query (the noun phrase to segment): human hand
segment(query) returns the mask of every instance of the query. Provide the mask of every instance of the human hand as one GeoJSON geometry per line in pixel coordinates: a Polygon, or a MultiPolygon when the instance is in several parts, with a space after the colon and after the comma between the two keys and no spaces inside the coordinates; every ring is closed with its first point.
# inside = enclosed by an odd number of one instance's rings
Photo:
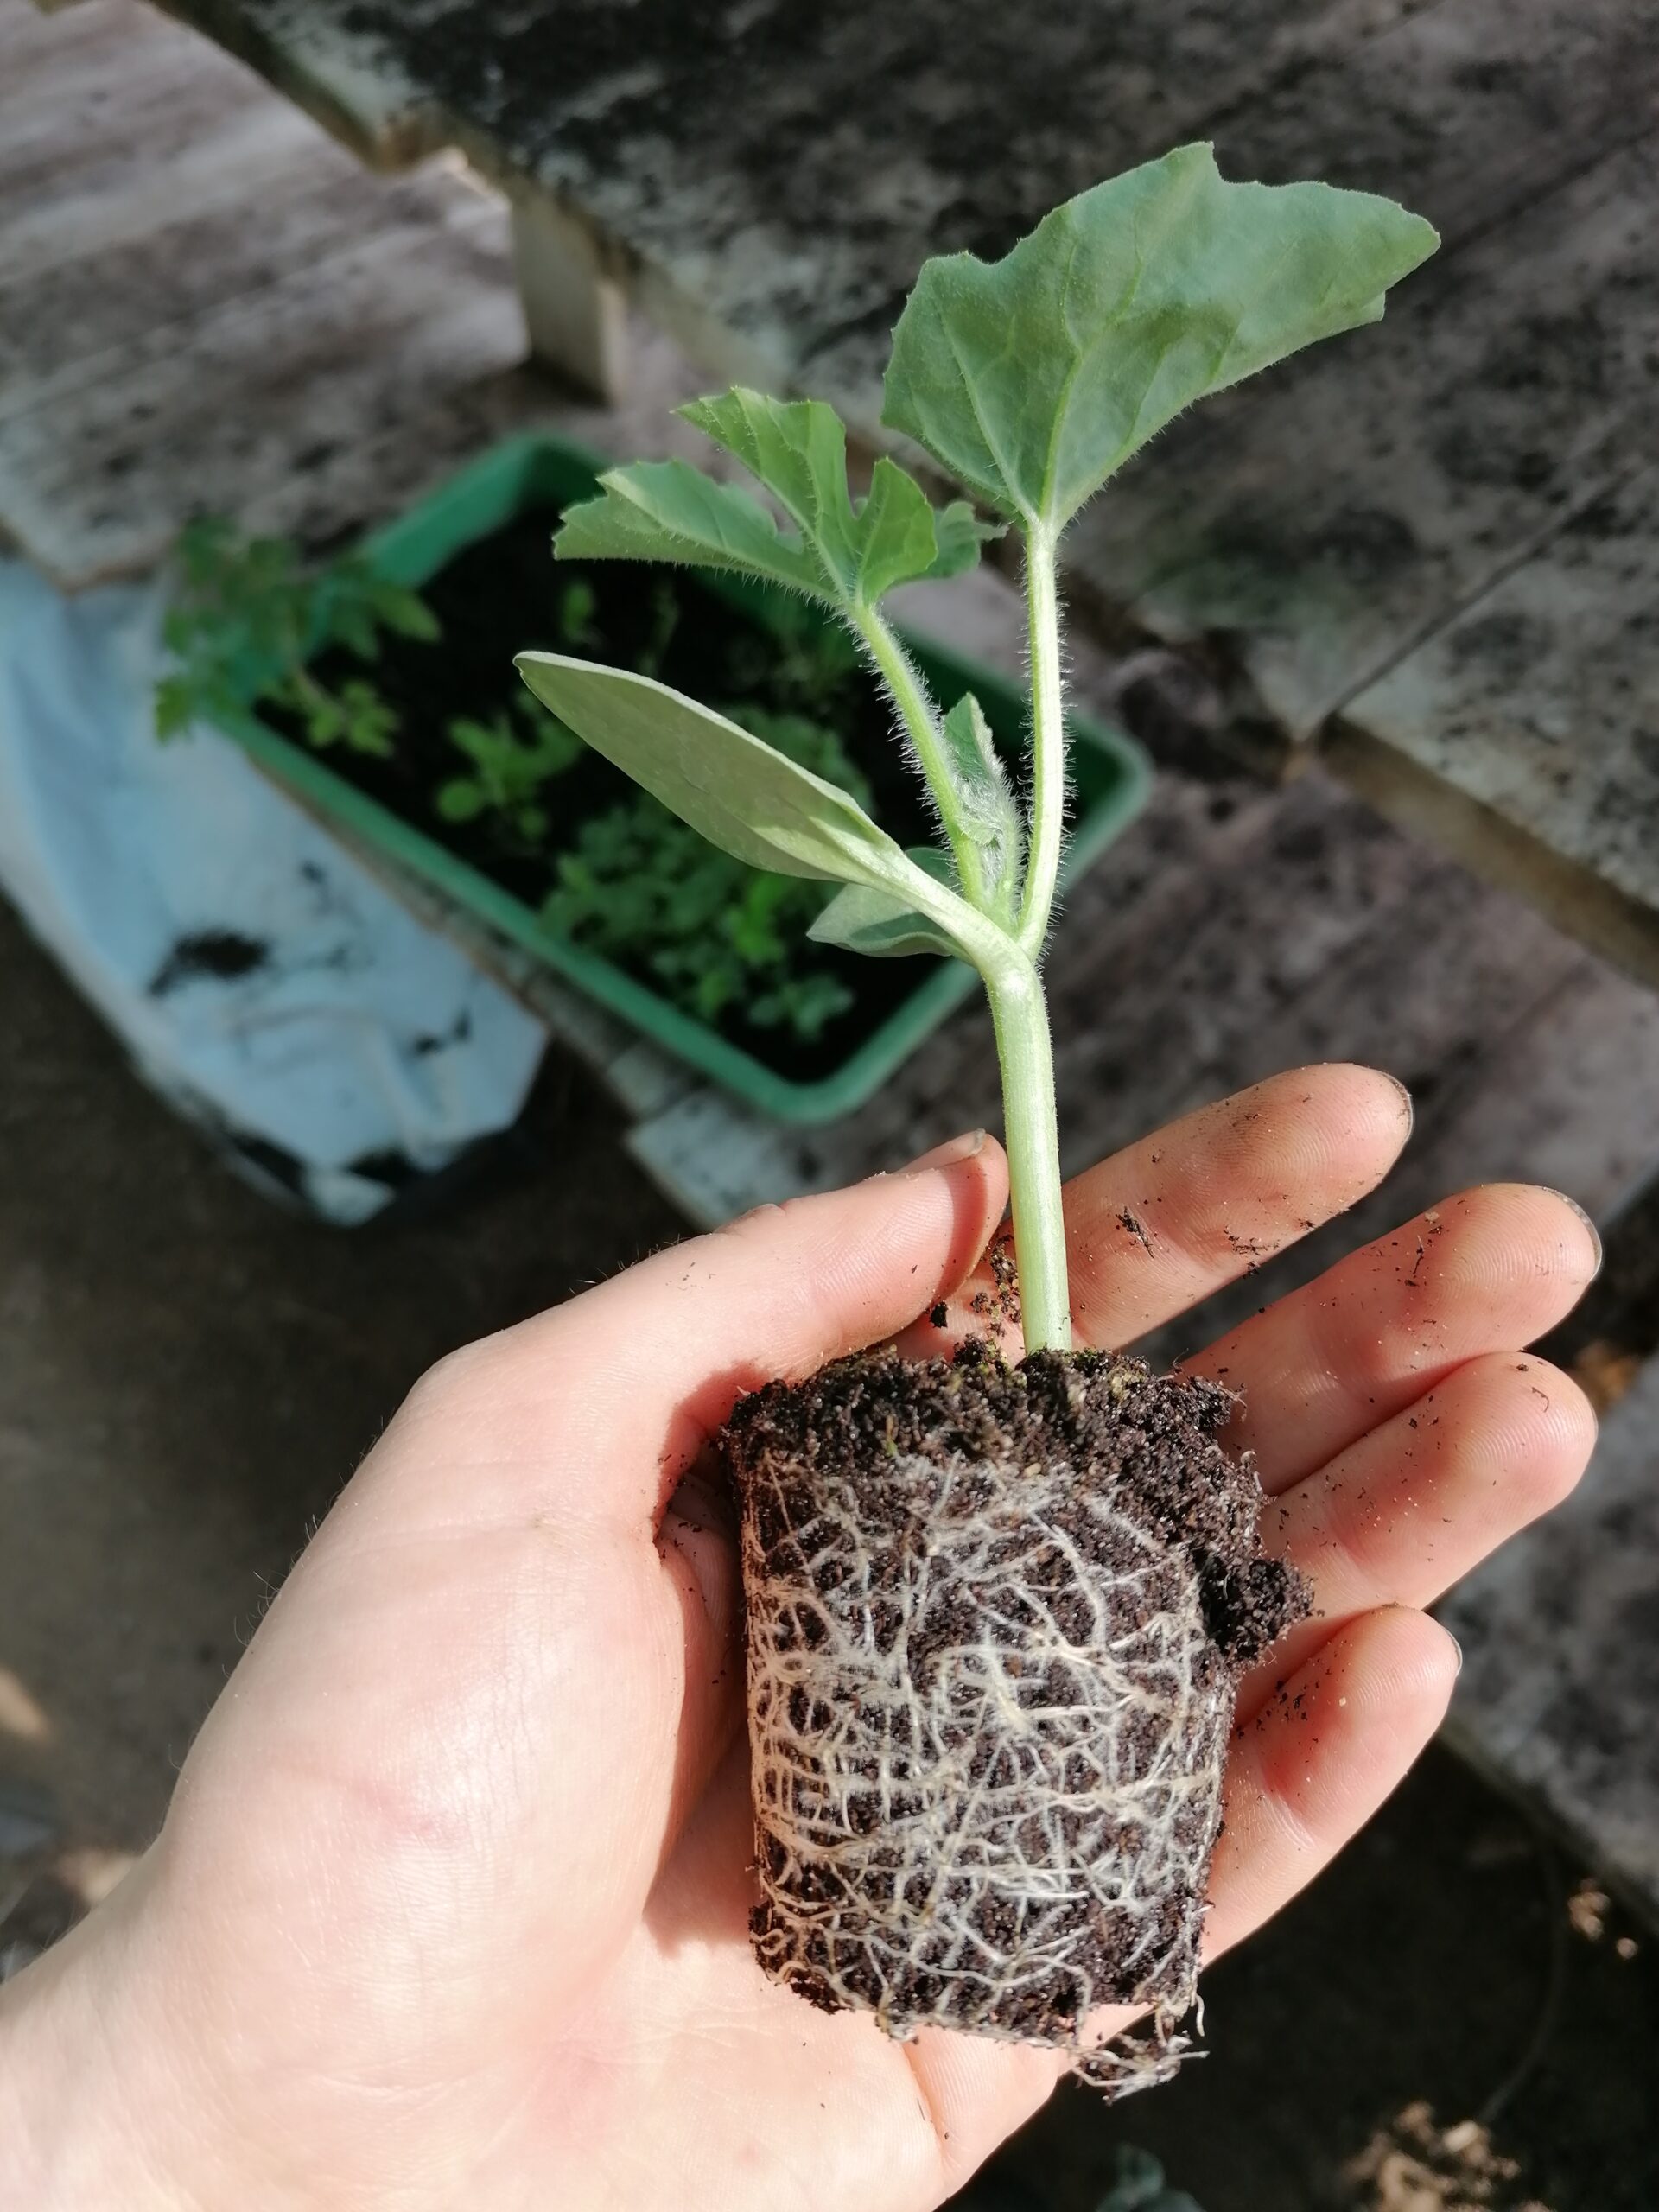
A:
{"type": "MultiPolygon", "coordinates": [[[[746,1934],[753,1892],[734,1545],[700,1452],[741,1391],[904,1330],[907,1349],[928,1347],[918,1315],[955,1292],[957,1313],[1006,1199],[1005,1161],[993,1141],[960,1157],[747,1217],[447,1360],[425,1377],[342,1495],[263,1622],[186,1763],[162,1835],[109,1903],[0,1996],[0,2202],[79,2211],[629,2212],[706,2204],[727,2212],[919,2212],[946,2196],[1050,2091],[1054,2054],[934,2032],[894,2044],[864,2015],[823,2016],[760,1975],[746,1934]]],[[[1236,1430],[1271,1493],[1264,1533],[1313,1579],[1321,1617],[1297,1630],[1244,1688],[1211,1886],[1211,1956],[1257,1927],[1330,1859],[1390,1791],[1440,1720],[1457,1662],[1450,1637],[1416,1610],[1577,1480],[1594,1436],[1589,1407],[1570,1380],[1514,1351],[1560,1319],[1595,1271],[1594,1232],[1554,1193],[1502,1185],[1468,1192],[1349,1258],[1191,1363],[1244,1394],[1236,1430]]],[[[1395,1084],[1363,1070],[1325,1066],[1277,1078],[1180,1122],[1077,1179],[1067,1192],[1075,1318],[1083,1344],[1127,1344],[1373,1188],[1403,1142],[1410,1116],[1395,1084]]]]}

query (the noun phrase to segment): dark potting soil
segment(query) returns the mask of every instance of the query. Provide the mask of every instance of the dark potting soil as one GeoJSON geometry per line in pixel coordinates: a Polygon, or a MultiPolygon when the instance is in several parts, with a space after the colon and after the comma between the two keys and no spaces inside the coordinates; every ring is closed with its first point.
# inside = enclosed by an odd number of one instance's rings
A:
{"type": "Polygon", "coordinates": [[[1224,1389],[1109,1354],[1036,1354],[1014,1369],[973,1342],[951,1362],[906,1363],[879,1354],[838,1362],[804,1385],[770,1384],[738,1405],[724,1442],[743,1506],[759,1861],[766,1897],[751,1923],[758,1957],[771,1974],[826,2010],[867,2005],[896,2033],[933,2022],[1065,2045],[1086,2012],[1103,2004],[1152,2005],[1157,2023],[1151,2056],[1101,2069],[1108,2087],[1167,2069],[1174,2021],[1192,2000],[1224,1756],[1238,1678],[1309,1605],[1300,1578],[1261,1551],[1255,1474],[1217,1441],[1233,1402],[1224,1389]],[[914,1866],[906,1856],[931,1820],[950,1863],[914,1866]],[[864,1846],[891,1823],[893,1849],[864,1846]],[[844,1677],[815,1662],[827,1650],[844,1677]]]}
{"type": "Polygon", "coordinates": [[[270,947],[264,941],[250,938],[244,933],[225,929],[207,929],[187,934],[176,939],[148,988],[151,997],[163,998],[188,982],[202,978],[232,982],[264,968],[270,959],[270,947]]]}
{"type": "MultiPolygon", "coordinates": [[[[653,673],[670,686],[722,710],[736,703],[804,715],[833,727],[870,785],[874,817],[904,846],[931,842],[933,825],[894,734],[891,712],[873,677],[852,662],[814,696],[804,697],[776,629],[689,574],[638,563],[554,563],[550,544],[560,510],[532,509],[458,552],[421,589],[442,632],[431,644],[387,635],[371,671],[346,648],[330,648],[313,664],[319,679],[331,687],[368,673],[402,723],[394,754],[385,759],[333,749],[329,767],[537,911],[556,883],[556,855],[574,846],[585,823],[634,798],[638,787],[607,762],[590,753],[541,793],[552,823],[543,847],[531,851],[495,817],[456,823],[441,818],[435,803],[438,788],[468,767],[445,733],[457,717],[490,721],[523,693],[512,656],[526,648],[575,652],[615,666],[637,667],[650,652],[662,594],[671,594],[679,617],[653,673]],[[592,639],[574,645],[562,638],[556,608],[574,582],[593,593],[592,639]]],[[[734,1006],[713,1025],[732,1042],[790,1079],[808,1082],[830,1072],[926,979],[927,963],[870,960],[803,940],[793,972],[837,977],[855,996],[810,1042],[779,1027],[755,1025],[734,1006]]],[[[302,742],[296,722],[268,708],[261,710],[285,735],[302,742]]],[[[643,960],[629,971],[649,989],[663,989],[643,960]]]]}

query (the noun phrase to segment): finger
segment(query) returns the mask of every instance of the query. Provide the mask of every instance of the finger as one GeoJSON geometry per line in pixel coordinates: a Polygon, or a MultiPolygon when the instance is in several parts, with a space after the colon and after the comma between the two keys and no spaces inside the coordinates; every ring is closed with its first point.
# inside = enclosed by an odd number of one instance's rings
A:
{"type": "MultiPolygon", "coordinates": [[[[879,1176],[848,1189],[761,1208],[721,1230],[670,1249],[564,1306],[451,1356],[418,1385],[398,1422],[422,1427],[427,1449],[413,1457],[435,1475],[434,1505],[452,1512],[463,1493],[475,1513],[497,1513],[556,1495],[560,1512],[611,1525],[652,1525],[681,1475],[741,1395],[775,1377],[801,1378],[837,1356],[886,1338],[957,1286],[977,1259],[1007,1201],[1007,1163],[1000,1146],[981,1130],[893,1176],[879,1176]]],[[[405,1486],[395,1503],[401,1520],[421,1509],[405,1486]]]]}
{"type": "MultiPolygon", "coordinates": [[[[1386,1175],[1411,1130],[1410,1097],[1395,1078],[1364,1067],[1339,1064],[1309,1067],[1280,1075],[1186,1116],[1071,1179],[1065,1195],[1073,1321],[1079,1343],[1116,1347],[1177,1315],[1358,1201],[1386,1175]]],[[[995,1297],[988,1268],[979,1269],[955,1302],[964,1322],[972,1300],[995,1297]]]]}
{"type": "Polygon", "coordinates": [[[1586,1216],[1561,1195],[1534,1185],[1494,1185],[1463,1192],[1347,1257],[1312,1283],[1246,1322],[1187,1363],[1187,1371],[1224,1382],[1243,1396],[1228,1442],[1255,1452],[1264,1488],[1274,1493],[1299,1480],[1474,1357],[1529,1343],[1560,1321],[1574,1305],[1599,1265],[1599,1243],[1586,1216]]]}
{"type": "Polygon", "coordinates": [[[1338,1853],[1395,1789],[1432,1738],[1445,1714],[1459,1662],[1455,1641],[1427,1615],[1390,1607],[1367,1614],[1346,1625],[1296,1671],[1236,1737],[1228,1771],[1224,1824],[1212,1866],[1205,1956],[1211,1961],[1270,1918],[1338,1853]]]}
{"type": "Polygon", "coordinates": [[[1249,1716],[1345,1618],[1382,1605],[1425,1607],[1516,1531],[1567,1497],[1587,1465],[1597,1433],[1590,1401],[1571,1379],[1535,1356],[1503,1353],[1478,1357],[1281,1496],[1263,1516],[1263,1540],[1271,1553],[1291,1560],[1312,1582],[1317,1617],[1292,1630],[1242,1688],[1239,1712],[1249,1716]]]}
{"type": "Polygon", "coordinates": [[[1386,1602],[1426,1605],[1524,1525],[1561,1502],[1580,1478],[1595,1443],[1596,1421],[1591,1403],[1573,1380],[1533,1354],[1502,1353],[1479,1357],[1276,1499],[1263,1516],[1263,1540],[1269,1552],[1291,1558],[1311,1580],[1321,1619],[1305,1624],[1274,1649],[1277,1673],[1284,1673],[1286,1656],[1329,1632],[1332,1621],[1386,1602]]]}

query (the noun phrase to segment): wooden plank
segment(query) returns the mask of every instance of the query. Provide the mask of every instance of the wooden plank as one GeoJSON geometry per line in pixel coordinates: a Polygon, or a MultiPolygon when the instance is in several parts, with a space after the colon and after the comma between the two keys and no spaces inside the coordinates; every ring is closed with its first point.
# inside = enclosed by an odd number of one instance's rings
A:
{"type": "Polygon", "coordinates": [[[0,27],[0,51],[6,58],[0,85],[0,204],[21,214],[56,196],[64,174],[91,147],[131,155],[142,148],[185,144],[233,112],[253,111],[267,96],[257,79],[219,55],[201,54],[198,41],[134,7],[104,25],[101,39],[66,66],[49,50],[29,68],[14,65],[10,27],[22,0],[3,0],[10,22],[0,27]]]}
{"type": "Polygon", "coordinates": [[[1156,1],[1022,16],[985,0],[922,0],[902,11],[868,5],[814,16],[779,0],[756,0],[736,33],[613,9],[591,11],[578,38],[551,9],[505,0],[175,0],[181,10],[337,126],[350,117],[365,151],[387,159],[450,140],[514,189],[535,183],[637,261],[653,302],[686,344],[837,393],[871,427],[887,331],[922,258],[957,245],[999,252],[1053,201],[1186,137],[1213,134],[1234,166],[1254,175],[1328,173],[1414,196],[1456,237],[1489,222],[1629,132],[1655,82],[1655,54],[1625,0],[1444,0],[1428,7],[1406,0],[1256,0],[1227,13],[1156,1]]]}
{"type": "Polygon", "coordinates": [[[426,411],[441,395],[502,372],[523,353],[523,328],[506,273],[504,214],[480,202],[474,219],[399,251],[372,240],[179,330],[166,327],[135,346],[121,372],[0,423],[0,513],[37,563],[71,584],[155,564],[187,516],[207,505],[239,513],[253,493],[298,475],[325,483],[333,469],[351,467],[353,448],[426,411]]]}
{"type": "Polygon", "coordinates": [[[489,226],[477,197],[450,177],[423,175],[379,183],[319,136],[309,121],[274,103],[192,145],[177,161],[124,162],[133,188],[113,195],[118,219],[100,225],[109,185],[103,180],[65,200],[0,257],[0,420],[67,401],[73,393],[194,344],[197,331],[225,320],[245,299],[298,279],[315,294],[339,262],[342,285],[365,283],[363,254],[370,240],[376,254],[440,247],[446,232],[489,226]]]}
{"type": "Polygon", "coordinates": [[[1071,561],[1095,592],[1161,639],[1207,644],[1289,732],[1306,735],[1457,607],[1551,534],[1573,503],[1625,473],[1655,435],[1651,359],[1659,341],[1659,137],[1614,153],[1503,227],[1433,263],[1412,280],[1381,327],[1316,350],[1230,408],[1220,401],[1206,429],[1202,412],[1135,465],[1076,531],[1071,561]]]}
{"type": "Polygon", "coordinates": [[[581,390],[609,404],[620,402],[626,388],[626,296],[619,276],[611,270],[589,228],[541,194],[512,202],[512,231],[514,271],[532,353],[581,390]]]}
{"type": "Polygon", "coordinates": [[[1231,12],[1224,35],[1207,8],[1153,3],[1016,19],[991,0],[927,0],[900,11],[874,6],[817,17],[775,0],[747,8],[740,26],[687,27],[620,7],[592,11],[579,38],[550,7],[420,0],[379,7],[337,0],[168,0],[179,13],[247,60],[372,160],[385,165],[451,143],[518,197],[533,187],[591,231],[610,263],[632,264],[652,311],[712,372],[785,380],[812,368],[822,389],[842,383],[838,348],[850,343],[852,412],[874,428],[878,358],[898,304],[927,251],[963,243],[998,251],[1055,200],[1204,128],[1208,115],[1415,13],[1433,0],[1256,0],[1231,12]]]}
{"type": "MultiPolygon", "coordinates": [[[[371,59],[362,42],[325,17],[320,21],[303,7],[247,8],[238,0],[156,0],[158,6],[207,36],[259,74],[371,166],[384,168],[408,166],[450,143],[416,87],[378,54],[371,59]]],[[[461,25],[456,34],[463,39],[475,33],[476,25],[461,25]]]]}
{"type": "Polygon", "coordinates": [[[72,14],[54,22],[50,12],[24,0],[0,0],[0,42],[6,54],[8,84],[43,57],[53,57],[60,69],[72,68],[81,53],[103,46],[112,29],[124,35],[126,25],[135,22],[162,28],[149,10],[136,9],[132,0],[81,0],[72,14]]]}
{"type": "Polygon", "coordinates": [[[1521,886],[1567,928],[1659,985],[1659,467],[1649,467],[1580,509],[1544,547],[1349,704],[1329,742],[1334,765],[1393,813],[1480,858],[1501,838],[1521,886]],[[1478,817],[1457,837],[1438,797],[1449,783],[1478,817]]]}

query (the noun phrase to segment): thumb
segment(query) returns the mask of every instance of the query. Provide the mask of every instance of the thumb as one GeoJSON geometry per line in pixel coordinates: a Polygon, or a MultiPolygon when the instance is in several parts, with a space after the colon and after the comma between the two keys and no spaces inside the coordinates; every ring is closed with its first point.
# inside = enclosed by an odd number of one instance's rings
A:
{"type": "Polygon", "coordinates": [[[716,1231],[668,1249],[563,1306],[453,1355],[415,1395],[404,1418],[439,1423],[474,1465],[486,1459],[500,1479],[536,1484],[543,1506],[549,1484],[579,1483],[582,1518],[653,1526],[681,1475],[741,1395],[774,1378],[801,1378],[837,1356],[886,1339],[951,1292],[969,1274],[1004,1211],[1007,1186],[1006,1158],[995,1141],[976,1130],[891,1175],[879,1175],[847,1189],[762,1207],[716,1231]]]}

